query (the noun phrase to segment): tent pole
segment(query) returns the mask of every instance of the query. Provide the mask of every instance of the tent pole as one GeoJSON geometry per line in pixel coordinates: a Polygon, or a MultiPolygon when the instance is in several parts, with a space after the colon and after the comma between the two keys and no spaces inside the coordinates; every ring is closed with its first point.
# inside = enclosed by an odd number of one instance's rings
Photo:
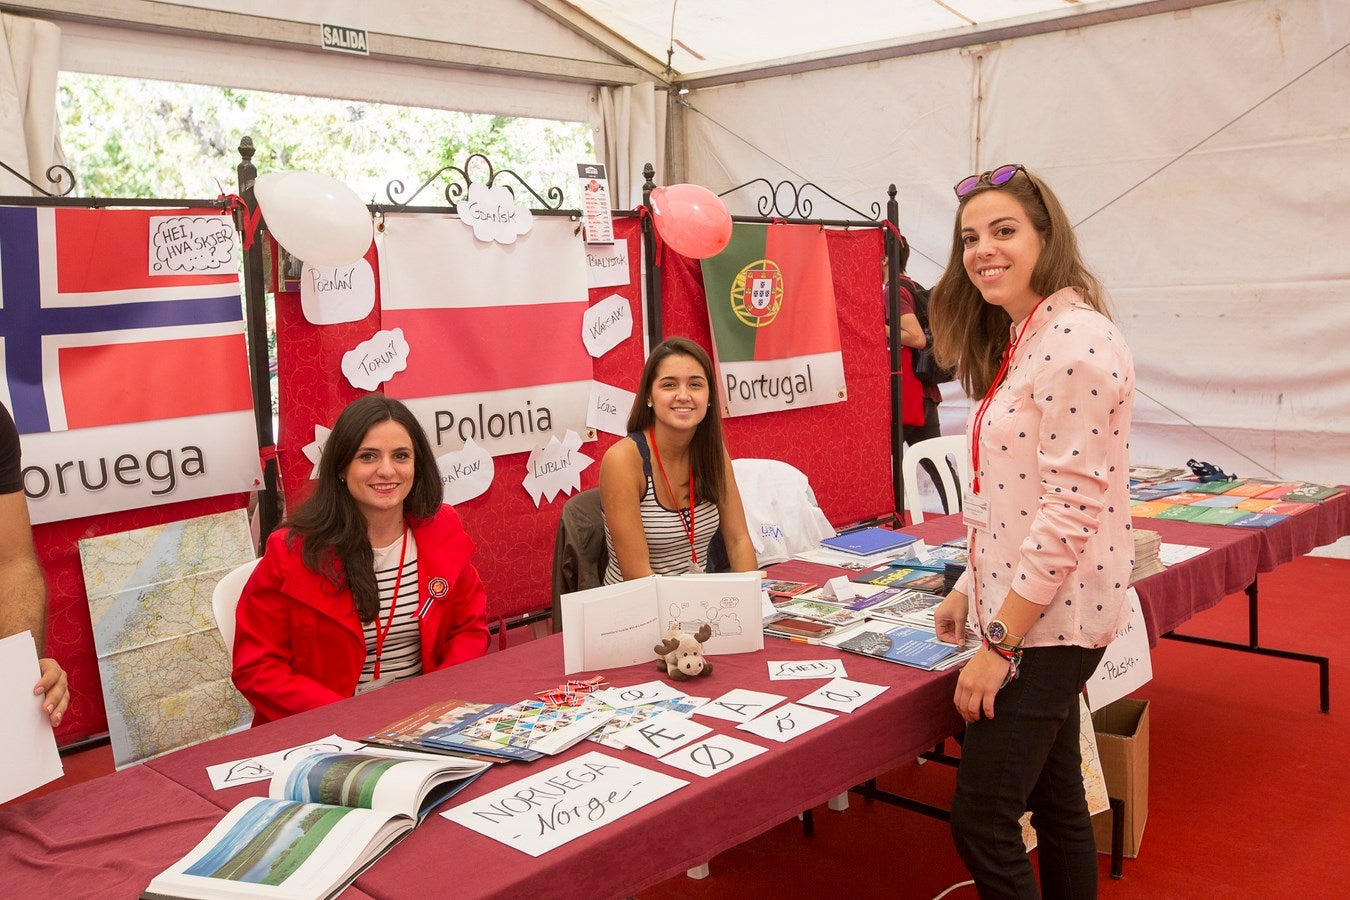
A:
{"type": "MultiPolygon", "coordinates": [[[[647,300],[646,317],[647,339],[647,354],[662,340],[661,292],[660,274],[655,256],[655,241],[654,226],[651,216],[641,216],[642,245],[646,269],[645,280],[647,300]]],[[[644,181],[642,191],[644,208],[650,209],[650,195],[655,186],[654,180],[655,172],[653,164],[649,162],[643,168],[644,181]]]]}
{"type": "MultiPolygon", "coordinates": [[[[263,279],[263,265],[262,222],[258,220],[252,224],[255,239],[250,247],[244,251],[244,285],[248,352],[255,420],[262,461],[264,481],[258,496],[259,543],[262,547],[279,520],[275,439],[272,426],[272,402],[268,361],[265,298],[263,279]]],[[[238,148],[241,160],[237,168],[239,192],[251,216],[257,209],[254,186],[258,174],[251,159],[256,151],[250,136],[244,136],[238,148]]],[[[235,216],[241,231],[249,226],[238,212],[235,216]]]]}
{"type": "Polygon", "coordinates": [[[891,408],[890,434],[892,453],[892,487],[895,514],[904,522],[904,493],[900,467],[903,455],[901,354],[898,289],[900,247],[896,236],[899,232],[898,202],[896,185],[892,183],[889,187],[886,214],[894,229],[883,229],[887,271],[887,303],[889,312],[890,332],[888,342],[890,358],[891,408]]]}

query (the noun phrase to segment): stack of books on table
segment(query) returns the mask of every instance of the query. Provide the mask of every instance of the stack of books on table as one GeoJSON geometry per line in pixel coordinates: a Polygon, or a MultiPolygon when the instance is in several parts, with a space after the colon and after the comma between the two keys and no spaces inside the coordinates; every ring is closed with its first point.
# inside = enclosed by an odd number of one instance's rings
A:
{"type": "Polygon", "coordinates": [[[1161,545],[1161,538],[1157,532],[1145,529],[1135,528],[1133,532],[1134,538],[1134,562],[1130,579],[1131,584],[1145,577],[1165,571],[1165,567],[1159,559],[1159,552],[1161,545]]]}

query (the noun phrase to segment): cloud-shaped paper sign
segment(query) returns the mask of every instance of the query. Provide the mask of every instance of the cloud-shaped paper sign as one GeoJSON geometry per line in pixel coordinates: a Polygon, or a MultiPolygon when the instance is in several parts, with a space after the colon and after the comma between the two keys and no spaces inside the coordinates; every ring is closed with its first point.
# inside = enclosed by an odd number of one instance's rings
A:
{"type": "Polygon", "coordinates": [[[490,188],[480,183],[469,184],[467,199],[458,204],[458,215],[463,222],[473,228],[475,238],[480,241],[513,244],[518,236],[528,233],[532,227],[533,216],[529,209],[515,204],[514,198],[509,189],[502,185],[490,188]]]}
{"type": "Polygon", "coordinates": [[[234,274],[236,270],[234,225],[230,217],[217,216],[151,216],[149,224],[149,274],[153,276],[198,273],[234,274]]]}
{"type": "Polygon", "coordinates": [[[551,436],[547,446],[532,451],[527,462],[527,474],[522,483],[538,507],[544,496],[551,502],[560,492],[570,494],[580,490],[580,473],[594,461],[580,452],[582,441],[575,431],[569,430],[561,443],[556,436],[551,436]]]}
{"type": "Polygon", "coordinates": [[[591,357],[599,358],[630,336],[633,330],[633,318],[628,300],[620,295],[614,294],[588,308],[583,317],[582,340],[591,357]]]}
{"type": "Polygon", "coordinates": [[[362,390],[371,391],[397,373],[406,369],[409,349],[401,328],[383,330],[344,354],[341,365],[343,373],[354,387],[362,390]]]}
{"type": "Polygon", "coordinates": [[[302,448],[302,452],[312,464],[309,480],[317,480],[319,472],[319,464],[324,446],[331,433],[331,429],[322,425],[315,424],[314,428],[315,440],[302,448]]]}
{"type": "Polygon", "coordinates": [[[364,319],[374,307],[375,293],[374,274],[370,263],[363,258],[348,265],[337,267],[317,267],[307,264],[303,267],[300,290],[302,310],[307,321],[315,325],[339,324],[364,319]]]}
{"type": "Polygon", "coordinates": [[[492,457],[469,436],[461,450],[450,452],[437,458],[437,463],[444,486],[444,501],[453,505],[478,497],[487,491],[495,475],[495,465],[492,457]]]}

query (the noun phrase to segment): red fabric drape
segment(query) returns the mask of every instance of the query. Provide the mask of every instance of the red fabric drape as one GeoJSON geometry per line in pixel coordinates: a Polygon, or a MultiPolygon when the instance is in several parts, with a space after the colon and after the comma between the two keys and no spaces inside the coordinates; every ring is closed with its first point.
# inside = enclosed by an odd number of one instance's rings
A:
{"type": "MultiPolygon", "coordinates": [[[[528,453],[494,457],[496,475],[492,486],[482,495],[456,507],[476,547],[474,562],[487,588],[489,620],[547,609],[551,604],[552,544],[565,495],[536,507],[522,485],[528,453]]],[[[298,293],[277,294],[277,308],[280,436],[278,442],[280,471],[289,509],[309,495],[311,464],[301,449],[312,440],[314,423],[330,426],[345,405],[362,394],[339,373],[342,354],[379,331],[378,272],[377,267],[377,304],[370,316],[360,322],[318,327],[304,320],[298,293]]],[[[596,380],[634,391],[644,358],[640,273],[641,246],[637,219],[617,219],[614,224],[616,239],[629,243],[629,285],[590,290],[591,304],[617,293],[628,300],[635,325],[631,337],[592,364],[596,380]]],[[[617,437],[601,433],[596,441],[584,443],[581,451],[596,461],[582,473],[582,489],[597,486],[600,456],[617,437]]],[[[503,352],[511,352],[508,336],[503,336],[503,352]]],[[[375,250],[366,257],[376,266],[375,250]]]]}
{"type": "Polygon", "coordinates": [[[55,733],[59,745],[64,745],[108,731],[88,602],[78,549],[79,540],[244,508],[247,494],[236,494],[38,525],[33,528],[34,543],[45,575],[48,595],[47,654],[58,660],[68,674],[72,702],[55,733]]]}
{"type": "MultiPolygon", "coordinates": [[[[836,526],[892,512],[889,425],[890,421],[889,352],[887,348],[881,286],[882,231],[873,228],[826,232],[836,300],[848,398],[846,402],[726,419],[723,424],[732,457],[772,458],[788,462],[807,475],[823,511],[836,526]]],[[[662,275],[663,327],[665,336],[686,335],[711,351],[711,335],[700,263],[667,249],[662,275]]]]}

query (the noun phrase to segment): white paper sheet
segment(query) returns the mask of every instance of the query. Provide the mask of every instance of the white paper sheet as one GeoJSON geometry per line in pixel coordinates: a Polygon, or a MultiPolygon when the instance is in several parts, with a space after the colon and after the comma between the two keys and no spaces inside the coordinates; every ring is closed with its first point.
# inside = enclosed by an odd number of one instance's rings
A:
{"type": "Polygon", "coordinates": [[[689,717],[677,712],[667,711],[658,714],[645,721],[618,732],[613,736],[617,741],[627,747],[655,757],[659,757],[711,732],[713,728],[702,723],[692,721],[689,717]]]}
{"type": "Polygon", "coordinates": [[[49,717],[42,709],[42,698],[33,694],[33,686],[38,682],[41,673],[35,644],[31,632],[25,631],[0,640],[0,722],[6,723],[8,750],[4,766],[0,766],[0,803],[13,799],[62,776],[63,769],[49,717]]]}
{"type": "Polygon", "coordinates": [[[363,258],[342,267],[317,267],[306,264],[302,270],[300,294],[303,314],[308,322],[315,325],[330,325],[362,320],[368,316],[374,308],[375,292],[374,272],[369,262],[363,258]]]}
{"type": "Polygon", "coordinates": [[[632,392],[594,380],[591,385],[586,421],[587,426],[610,434],[623,435],[627,434],[627,418],[636,395],[632,392]]]}
{"type": "Polygon", "coordinates": [[[686,785],[686,781],[655,772],[599,752],[590,752],[522,779],[486,795],[465,801],[441,816],[534,857],[606,825],[686,785]]]}
{"type": "Polygon", "coordinates": [[[568,430],[562,442],[553,434],[545,446],[532,451],[526,465],[527,471],[522,484],[538,507],[546,496],[550,503],[559,493],[570,494],[579,490],[581,473],[594,461],[580,450],[583,441],[575,431],[568,430]]]}
{"type": "Polygon", "coordinates": [[[149,218],[149,233],[148,274],[152,276],[167,276],[189,274],[234,274],[236,270],[235,229],[231,218],[225,215],[153,216],[149,218]]]}
{"type": "Polygon", "coordinates": [[[785,700],[784,696],[744,689],[735,689],[711,701],[696,710],[696,715],[703,715],[739,723],[747,722],[752,720],[785,700]]]}
{"type": "Polygon", "coordinates": [[[380,331],[344,354],[341,361],[341,371],[351,385],[361,390],[371,391],[408,367],[409,348],[401,328],[380,331]]]}
{"type": "Polygon", "coordinates": [[[581,338],[591,357],[599,358],[631,336],[633,331],[633,316],[628,299],[618,294],[613,294],[589,307],[583,317],[581,338]]]}
{"type": "Polygon", "coordinates": [[[711,777],[747,760],[766,752],[766,748],[723,734],[716,734],[696,742],[662,757],[661,762],[702,777],[711,777]]]}
{"type": "Polygon", "coordinates": [[[1210,548],[1185,545],[1162,543],[1159,548],[1158,559],[1167,567],[1195,557],[1207,552],[1210,548]]]}
{"type": "Polygon", "coordinates": [[[770,681],[832,678],[846,678],[847,674],[842,659],[811,659],[807,660],[773,661],[767,662],[770,681]]]}
{"type": "Polygon", "coordinates": [[[1126,695],[1152,679],[1151,656],[1140,599],[1132,586],[1127,591],[1127,603],[1131,605],[1132,615],[1127,624],[1116,633],[1097,668],[1087,683],[1089,706],[1095,711],[1126,695]]]}
{"type": "Polygon", "coordinates": [[[345,739],[334,734],[314,741],[266,754],[209,766],[206,770],[213,788],[217,790],[269,779],[284,761],[318,752],[346,752],[362,749],[362,743],[345,739]]]}
{"type": "Polygon", "coordinates": [[[752,721],[738,725],[737,728],[781,743],[791,740],[836,718],[834,714],[792,703],[788,703],[769,712],[752,721]]]}
{"type": "Polygon", "coordinates": [[[586,251],[588,287],[595,288],[624,286],[630,284],[628,249],[628,241],[620,240],[611,245],[587,245],[586,251]]]}
{"type": "Polygon", "coordinates": [[[645,683],[624,687],[605,688],[594,692],[590,695],[592,699],[605,703],[617,710],[686,696],[684,693],[659,680],[654,680],[645,683]]]}
{"type": "Polygon", "coordinates": [[[488,490],[495,476],[495,464],[492,456],[471,437],[466,440],[463,448],[437,457],[437,464],[444,486],[444,502],[454,505],[479,497],[488,490]]]}
{"type": "Polygon", "coordinates": [[[802,698],[797,702],[803,705],[841,712],[850,713],[874,699],[889,688],[885,686],[853,681],[841,677],[837,678],[802,698]]]}

